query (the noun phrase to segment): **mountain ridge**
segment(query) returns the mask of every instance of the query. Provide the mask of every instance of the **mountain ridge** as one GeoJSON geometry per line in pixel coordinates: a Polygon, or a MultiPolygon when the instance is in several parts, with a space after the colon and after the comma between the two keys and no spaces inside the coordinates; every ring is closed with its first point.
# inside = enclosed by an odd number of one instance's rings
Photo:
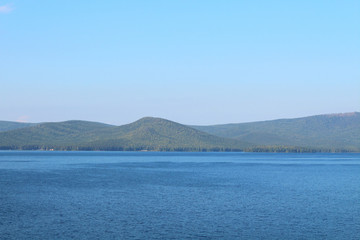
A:
{"type": "Polygon", "coordinates": [[[7,131],[15,129],[17,129],[32,126],[38,124],[36,123],[26,123],[22,122],[6,121],[1,121],[0,119],[0,132],[7,131]]]}
{"type": "Polygon", "coordinates": [[[13,130],[0,133],[0,149],[30,149],[34,150],[39,149],[47,150],[51,149],[70,150],[143,150],[166,151],[225,151],[240,150],[251,145],[237,140],[230,139],[226,139],[212,135],[166,119],[146,117],[132,123],[120,126],[116,126],[93,122],[81,121],[69,121],[54,123],[45,123],[26,128],[13,130]]]}
{"type": "Polygon", "coordinates": [[[27,150],[47,150],[51,149],[60,150],[108,150],[131,151],[145,150],[154,151],[301,151],[343,151],[360,152],[360,112],[328,114],[289,119],[282,119],[244,123],[236,123],[201,126],[189,126],[165,119],[153,117],[144,117],[134,122],[119,126],[90,121],[74,120],[59,122],[35,123],[20,125],[5,121],[0,121],[0,149],[27,150]],[[12,125],[16,127],[11,129],[12,125]]]}
{"type": "Polygon", "coordinates": [[[266,146],[267,145],[283,145],[303,147],[333,148],[342,148],[354,151],[360,151],[360,112],[352,112],[354,113],[328,114],[318,115],[307,117],[288,119],[282,119],[244,123],[237,123],[202,126],[191,126],[197,129],[218,136],[256,143],[258,145],[266,146]]]}

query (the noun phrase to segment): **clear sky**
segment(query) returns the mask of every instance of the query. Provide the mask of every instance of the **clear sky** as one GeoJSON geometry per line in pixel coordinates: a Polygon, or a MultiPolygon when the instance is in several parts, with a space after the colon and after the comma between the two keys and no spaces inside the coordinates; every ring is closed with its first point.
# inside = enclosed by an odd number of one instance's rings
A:
{"type": "Polygon", "coordinates": [[[84,1],[62,0],[0,0],[0,120],[39,122],[78,119],[104,122],[118,125],[131,122],[145,116],[161,117],[186,124],[211,124],[253,121],[306,116],[320,114],[360,111],[360,0],[305,0],[289,1],[231,0],[219,1],[203,0],[145,1],[133,0],[84,1]]]}

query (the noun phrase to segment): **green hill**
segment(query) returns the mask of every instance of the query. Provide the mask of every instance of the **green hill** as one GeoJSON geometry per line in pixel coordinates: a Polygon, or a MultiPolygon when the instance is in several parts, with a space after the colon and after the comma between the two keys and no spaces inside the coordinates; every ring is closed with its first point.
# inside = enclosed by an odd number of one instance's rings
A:
{"type": "Polygon", "coordinates": [[[211,135],[189,127],[175,122],[159,118],[146,117],[130,124],[118,127],[110,134],[101,140],[93,142],[96,145],[104,144],[103,145],[105,149],[110,146],[121,149],[123,145],[132,150],[148,150],[171,151],[223,151],[240,150],[251,145],[237,140],[223,138],[211,135]]]}
{"type": "Polygon", "coordinates": [[[360,113],[354,112],[355,113],[338,114],[322,115],[292,119],[284,119],[258,122],[234,124],[230,124],[207,126],[191,126],[197,129],[214,135],[253,143],[258,146],[292,146],[308,148],[327,149],[331,151],[337,150],[360,151],[360,113]]]}
{"type": "Polygon", "coordinates": [[[23,125],[18,123],[4,122],[2,129],[12,129],[0,132],[0,149],[27,150],[36,150],[40,149],[47,150],[109,150],[132,151],[144,150],[165,151],[238,151],[243,150],[248,151],[297,152],[326,151],[330,152],[337,151],[347,151],[360,152],[360,113],[323,115],[293,119],[284,119],[260,122],[206,126],[187,126],[164,119],[147,117],[123,126],[115,126],[101,123],[82,121],[72,121],[23,125]]]}
{"type": "Polygon", "coordinates": [[[14,122],[8,121],[0,121],[0,132],[7,131],[15,129],[23,128],[35,125],[37,124],[31,123],[14,122]]]}
{"type": "Polygon", "coordinates": [[[78,145],[84,142],[92,141],[98,138],[98,133],[100,133],[104,130],[113,126],[100,123],[81,121],[65,121],[67,122],[49,123],[43,123],[28,127],[4,132],[0,132],[0,149],[47,149],[64,147],[64,148],[78,145]]]}
{"type": "Polygon", "coordinates": [[[146,150],[169,151],[238,151],[251,145],[232,139],[226,139],[208,134],[181,124],[158,118],[143,118],[133,123],[121,126],[115,126],[98,123],[79,121],[71,121],[56,123],[45,123],[30,127],[0,133],[0,149],[43,149],[47,150],[51,149],[60,150],[146,150]]]}

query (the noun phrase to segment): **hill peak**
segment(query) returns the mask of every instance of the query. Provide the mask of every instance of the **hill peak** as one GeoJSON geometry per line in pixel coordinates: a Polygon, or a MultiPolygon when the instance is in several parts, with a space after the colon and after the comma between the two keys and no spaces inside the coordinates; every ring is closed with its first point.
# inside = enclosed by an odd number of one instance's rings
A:
{"type": "Polygon", "coordinates": [[[166,119],[155,117],[144,117],[140,119],[134,122],[134,123],[151,124],[168,123],[176,123],[174,122],[166,119]]]}
{"type": "Polygon", "coordinates": [[[137,121],[146,121],[159,119],[166,120],[161,118],[149,116],[146,116],[141,118],[137,121]]]}

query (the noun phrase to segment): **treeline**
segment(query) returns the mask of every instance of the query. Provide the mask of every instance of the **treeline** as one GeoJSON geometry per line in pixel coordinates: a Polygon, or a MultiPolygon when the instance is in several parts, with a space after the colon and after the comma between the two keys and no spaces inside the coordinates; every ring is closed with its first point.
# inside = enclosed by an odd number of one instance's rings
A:
{"type": "Polygon", "coordinates": [[[352,152],[352,151],[348,149],[328,148],[318,148],[304,147],[284,146],[255,146],[257,147],[253,147],[244,149],[245,152],[258,152],[287,153],[337,153],[352,152]]]}
{"type": "Polygon", "coordinates": [[[25,145],[23,146],[0,146],[0,150],[31,150],[54,151],[149,151],[172,152],[242,152],[242,149],[234,148],[209,147],[161,147],[134,146],[52,146],[30,145],[25,145]]]}
{"type": "Polygon", "coordinates": [[[238,148],[214,147],[182,147],[160,146],[156,147],[148,146],[135,146],[137,145],[129,146],[93,146],[95,145],[87,146],[58,146],[52,145],[48,146],[42,145],[26,145],[22,146],[0,146],[0,150],[31,150],[54,151],[149,151],[172,152],[252,152],[275,153],[333,153],[354,152],[348,149],[316,148],[304,147],[282,146],[259,146],[246,148],[242,149],[238,148]]]}

